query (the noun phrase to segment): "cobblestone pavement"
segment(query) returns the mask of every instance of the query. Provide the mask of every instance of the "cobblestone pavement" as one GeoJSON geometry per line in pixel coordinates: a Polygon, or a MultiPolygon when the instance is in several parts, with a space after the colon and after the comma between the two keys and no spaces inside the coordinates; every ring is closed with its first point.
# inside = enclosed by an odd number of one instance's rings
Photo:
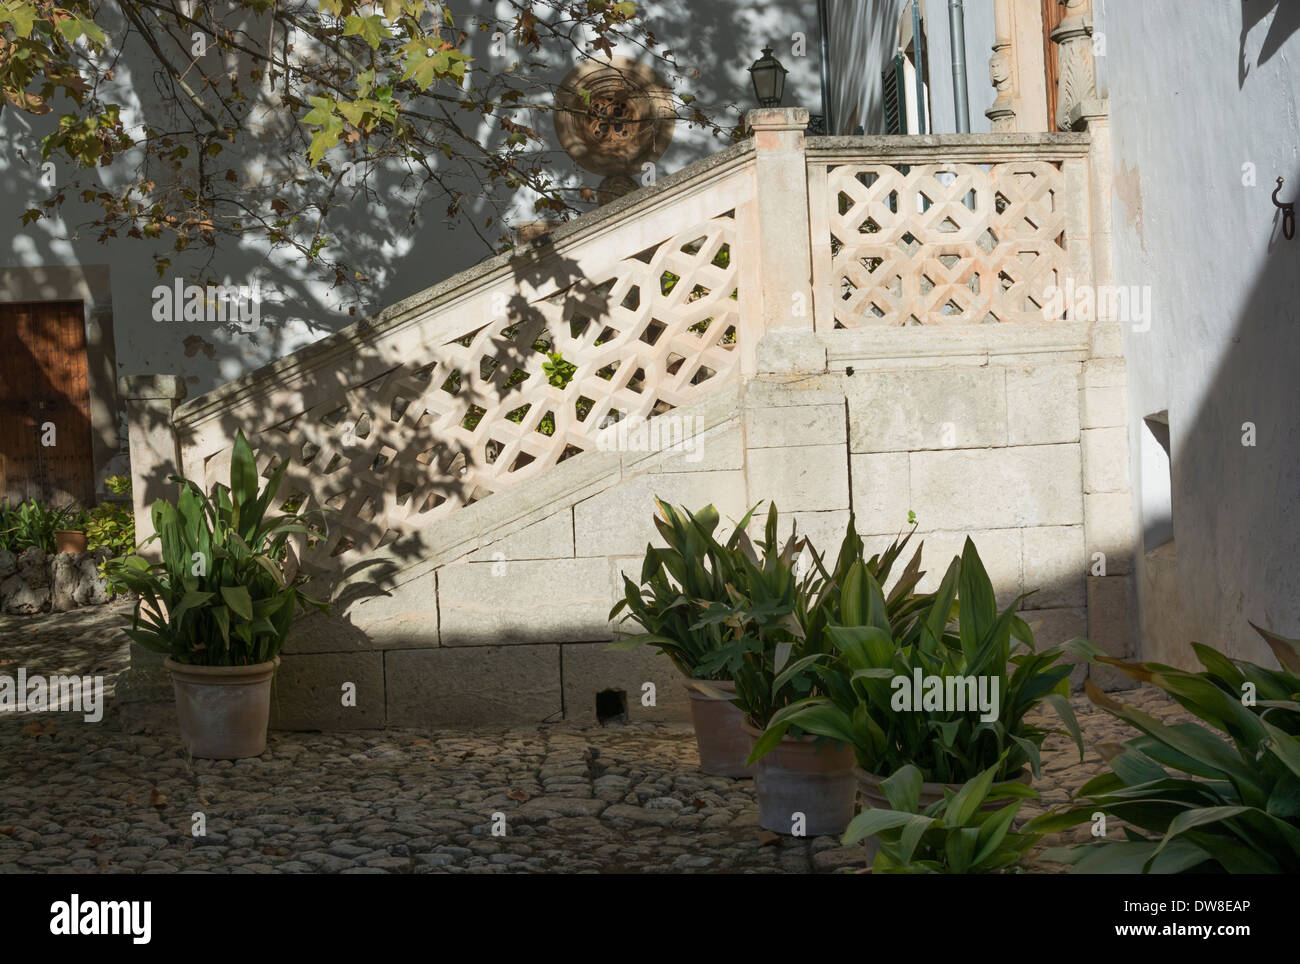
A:
{"type": "MultiPolygon", "coordinates": [[[[341,872],[345,873],[656,872],[822,872],[863,865],[861,848],[842,848],[834,838],[792,839],[759,831],[752,782],[703,776],[689,727],[644,724],[583,728],[559,724],[507,730],[456,731],[409,729],[339,733],[272,733],[264,757],[241,761],[189,761],[178,741],[171,706],[121,708],[112,705],[101,724],[86,724],[77,714],[0,714],[0,872],[341,872]],[[505,814],[506,836],[492,835],[492,813],[505,814]],[[191,835],[195,813],[205,814],[207,836],[191,835]]],[[[117,632],[123,605],[38,618],[0,617],[0,671],[115,673],[126,666],[127,650],[117,632]]],[[[1044,751],[1043,806],[1060,803],[1104,766],[1092,749],[1083,763],[1067,739],[1050,736],[1044,751]]],[[[1125,725],[1076,697],[1074,704],[1089,747],[1134,736],[1125,725]]],[[[1152,689],[1121,696],[1165,720],[1183,717],[1181,709],[1152,689]]],[[[1029,870],[1053,872],[1061,868],[1037,864],[1029,870]]]]}

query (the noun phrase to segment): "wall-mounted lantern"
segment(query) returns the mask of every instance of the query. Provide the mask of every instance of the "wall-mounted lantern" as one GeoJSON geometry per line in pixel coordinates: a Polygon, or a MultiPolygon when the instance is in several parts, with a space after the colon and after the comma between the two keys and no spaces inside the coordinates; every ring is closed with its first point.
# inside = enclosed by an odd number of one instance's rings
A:
{"type": "Polygon", "coordinates": [[[773,55],[771,46],[764,46],[761,57],[748,68],[750,72],[755,95],[761,107],[767,108],[778,107],[783,100],[785,81],[788,71],[773,55]]]}

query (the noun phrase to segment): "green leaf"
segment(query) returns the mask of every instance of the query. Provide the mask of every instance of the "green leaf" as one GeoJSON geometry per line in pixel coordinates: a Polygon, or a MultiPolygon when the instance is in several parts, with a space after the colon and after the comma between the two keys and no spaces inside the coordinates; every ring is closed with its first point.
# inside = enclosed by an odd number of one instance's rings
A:
{"type": "Polygon", "coordinates": [[[220,586],[220,592],[222,597],[231,610],[246,621],[254,618],[252,603],[246,586],[220,586]]]}

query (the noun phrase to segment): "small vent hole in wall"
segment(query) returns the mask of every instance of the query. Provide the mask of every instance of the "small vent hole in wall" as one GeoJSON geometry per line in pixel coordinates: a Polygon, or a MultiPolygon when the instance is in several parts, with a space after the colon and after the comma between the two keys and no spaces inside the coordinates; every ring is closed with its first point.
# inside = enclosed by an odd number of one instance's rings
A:
{"type": "Polygon", "coordinates": [[[619,690],[606,690],[596,694],[596,714],[598,722],[602,725],[628,722],[627,705],[627,695],[625,691],[619,690]]]}

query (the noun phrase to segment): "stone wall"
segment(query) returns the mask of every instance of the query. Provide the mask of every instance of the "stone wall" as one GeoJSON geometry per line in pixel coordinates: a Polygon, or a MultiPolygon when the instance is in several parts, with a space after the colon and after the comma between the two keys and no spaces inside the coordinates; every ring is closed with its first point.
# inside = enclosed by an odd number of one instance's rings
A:
{"type": "Polygon", "coordinates": [[[68,553],[48,554],[34,545],[17,554],[0,548],[0,611],[9,614],[33,614],[52,611],[64,611],[81,607],[106,603],[109,599],[105,580],[98,572],[99,564],[111,556],[107,550],[101,549],[79,554],[68,553]]]}
{"type": "MultiPolygon", "coordinates": [[[[697,428],[682,444],[651,451],[594,451],[549,472],[545,485],[495,494],[446,524],[416,563],[380,553],[371,561],[382,576],[353,576],[336,587],[336,615],[304,619],[293,631],[280,668],[274,723],[288,729],[346,729],[401,725],[506,724],[598,719],[598,694],[611,692],[624,699],[630,720],[685,720],[689,711],[679,673],[651,651],[607,652],[617,628],[607,618],[626,573],[636,580],[645,546],[657,539],[652,523],[654,496],[695,509],[710,502],[733,521],[755,503],[769,500],[822,551],[836,551],[851,511],[868,545],[884,546],[916,515],[931,587],[968,534],[974,539],[1004,605],[1025,592],[1024,614],[1044,646],[1086,635],[1115,655],[1133,655],[1133,606],[1127,476],[1121,471],[1128,442],[1122,425],[1124,370],[1112,342],[1081,324],[876,331],[777,331],[758,345],[759,375],[672,415],[697,428]],[[345,706],[342,696],[349,682],[356,690],[355,706],[345,706]],[[646,686],[653,683],[654,706],[641,705],[646,686]]],[[[1122,683],[1092,670],[1107,688],[1122,683]]],[[[1073,681],[1080,687],[1087,668],[1079,665],[1073,681]]]]}

